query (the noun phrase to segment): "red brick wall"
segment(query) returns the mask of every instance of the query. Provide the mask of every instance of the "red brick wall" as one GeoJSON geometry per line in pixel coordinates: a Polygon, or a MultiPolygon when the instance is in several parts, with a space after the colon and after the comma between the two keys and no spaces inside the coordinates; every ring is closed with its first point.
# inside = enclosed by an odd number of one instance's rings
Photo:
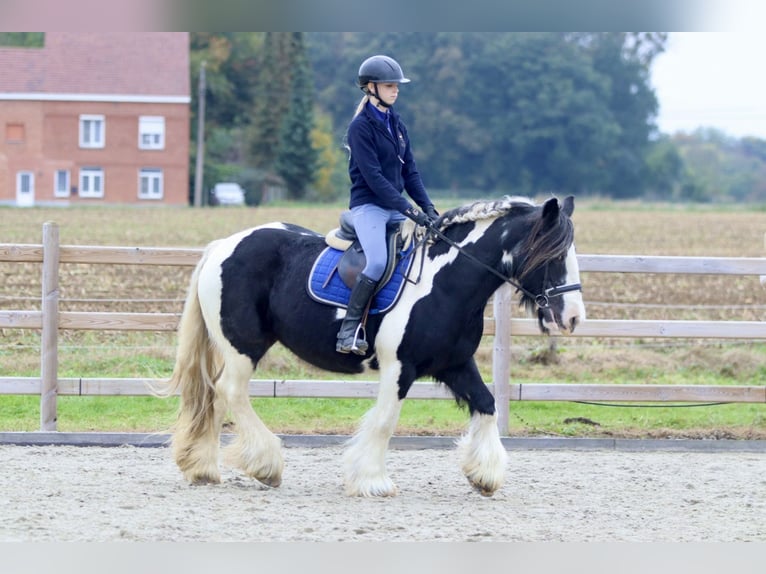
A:
{"type": "Polygon", "coordinates": [[[35,175],[35,198],[36,202],[105,203],[157,203],[157,200],[138,199],[138,176],[140,168],[159,168],[163,170],[164,188],[163,204],[184,205],[188,203],[189,176],[189,104],[165,104],[86,102],[18,102],[0,101],[0,202],[16,201],[16,175],[18,171],[33,171],[35,175]],[[56,169],[70,169],[71,185],[78,186],[79,168],[92,166],[104,169],[104,198],[81,198],[74,194],[64,200],[54,198],[54,178],[56,169]],[[165,116],[165,147],[161,150],[141,150],[138,146],[138,118],[142,115],[165,116]],[[80,149],[79,144],[79,118],[81,114],[103,115],[105,119],[105,147],[101,149],[80,149]],[[6,142],[6,127],[8,123],[24,125],[25,139],[22,143],[6,142]]]}

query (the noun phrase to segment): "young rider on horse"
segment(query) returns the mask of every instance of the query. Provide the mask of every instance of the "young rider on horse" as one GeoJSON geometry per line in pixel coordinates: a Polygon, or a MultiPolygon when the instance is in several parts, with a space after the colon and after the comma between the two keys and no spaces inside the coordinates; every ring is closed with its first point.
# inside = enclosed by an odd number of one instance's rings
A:
{"type": "Polygon", "coordinates": [[[365,60],[358,70],[358,84],[364,95],[348,128],[347,143],[350,153],[349,172],[351,183],[349,204],[356,232],[366,257],[366,266],[359,275],[350,297],[346,315],[337,336],[336,352],[364,355],[369,345],[360,334],[364,331],[359,328],[365,310],[385,269],[387,257],[386,226],[389,222],[401,222],[405,215],[420,225],[431,226],[439,216],[428,196],[414,160],[406,128],[392,107],[398,95],[399,84],[411,82],[403,74],[401,67],[393,58],[377,54],[365,60]],[[401,194],[404,189],[421,209],[416,208],[401,194]]]}

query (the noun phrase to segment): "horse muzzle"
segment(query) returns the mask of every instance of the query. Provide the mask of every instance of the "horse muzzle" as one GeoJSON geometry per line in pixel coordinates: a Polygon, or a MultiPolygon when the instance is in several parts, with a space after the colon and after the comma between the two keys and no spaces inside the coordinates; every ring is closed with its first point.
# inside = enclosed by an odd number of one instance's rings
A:
{"type": "Polygon", "coordinates": [[[574,292],[566,295],[563,300],[563,305],[561,310],[555,309],[551,306],[545,307],[538,307],[538,321],[539,327],[542,333],[547,334],[555,333],[568,335],[573,333],[578,325],[585,319],[585,311],[580,292],[574,292]]]}

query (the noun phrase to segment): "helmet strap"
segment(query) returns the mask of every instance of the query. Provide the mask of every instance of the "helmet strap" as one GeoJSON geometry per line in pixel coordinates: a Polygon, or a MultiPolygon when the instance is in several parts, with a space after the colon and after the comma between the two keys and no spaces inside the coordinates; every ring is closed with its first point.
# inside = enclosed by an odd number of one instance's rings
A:
{"type": "Polygon", "coordinates": [[[371,94],[370,93],[368,89],[367,91],[368,95],[371,95],[373,95],[377,100],[379,104],[385,108],[390,108],[392,104],[389,104],[383,101],[379,95],[377,85],[377,83],[373,82],[374,90],[371,94]]]}

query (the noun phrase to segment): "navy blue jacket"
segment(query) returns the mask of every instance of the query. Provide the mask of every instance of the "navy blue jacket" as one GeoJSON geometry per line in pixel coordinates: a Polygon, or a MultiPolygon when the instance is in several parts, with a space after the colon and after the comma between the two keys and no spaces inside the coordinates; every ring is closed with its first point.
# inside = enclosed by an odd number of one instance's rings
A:
{"type": "Polygon", "coordinates": [[[432,205],[414,161],[406,128],[392,108],[389,108],[392,134],[367,106],[350,123],[347,135],[347,142],[351,152],[349,171],[351,181],[350,208],[369,203],[404,213],[412,205],[402,194],[404,189],[422,210],[432,205]]]}

